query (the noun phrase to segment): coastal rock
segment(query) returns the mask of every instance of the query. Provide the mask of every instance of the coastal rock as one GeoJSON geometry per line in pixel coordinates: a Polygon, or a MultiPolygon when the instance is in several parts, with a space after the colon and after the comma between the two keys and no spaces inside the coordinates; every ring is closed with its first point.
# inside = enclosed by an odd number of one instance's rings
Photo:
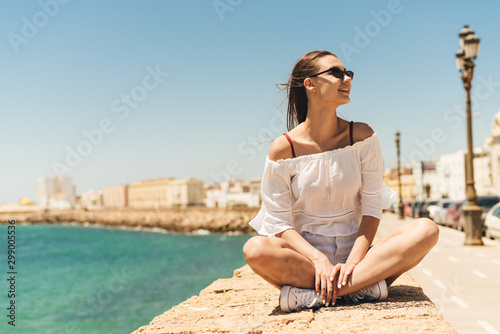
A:
{"type": "Polygon", "coordinates": [[[168,231],[184,233],[190,233],[202,230],[219,233],[235,232],[250,233],[255,231],[247,224],[258,212],[259,208],[221,208],[187,207],[189,208],[148,210],[130,209],[74,210],[61,210],[18,212],[0,212],[0,222],[5,223],[13,219],[20,223],[75,223],[89,225],[101,225],[118,227],[120,226],[150,228],[160,228],[168,231]]]}
{"type": "Polygon", "coordinates": [[[202,333],[376,333],[456,333],[448,322],[444,320],[435,306],[411,277],[407,273],[397,279],[389,289],[389,296],[387,300],[375,303],[347,304],[340,301],[333,307],[321,308],[317,310],[305,310],[293,313],[285,313],[280,310],[278,303],[279,291],[258,276],[247,265],[235,271],[233,277],[228,279],[219,279],[200,292],[199,296],[194,296],[153,319],[149,325],[141,327],[131,334],[202,333]]]}

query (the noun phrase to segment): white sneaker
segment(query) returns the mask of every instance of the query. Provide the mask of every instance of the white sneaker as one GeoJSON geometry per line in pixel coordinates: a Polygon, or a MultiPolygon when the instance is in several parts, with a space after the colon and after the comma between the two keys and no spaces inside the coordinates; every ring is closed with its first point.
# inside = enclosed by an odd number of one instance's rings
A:
{"type": "Polygon", "coordinates": [[[343,297],[345,300],[354,303],[358,303],[362,301],[366,301],[383,300],[387,298],[388,294],[388,290],[387,285],[385,280],[382,280],[379,282],[371,285],[360,290],[344,296],[343,297]]]}
{"type": "Polygon", "coordinates": [[[314,308],[322,306],[320,299],[316,294],[315,289],[307,289],[299,288],[291,286],[284,286],[281,290],[279,303],[282,311],[287,312],[296,311],[300,310],[304,308],[314,308]]]}

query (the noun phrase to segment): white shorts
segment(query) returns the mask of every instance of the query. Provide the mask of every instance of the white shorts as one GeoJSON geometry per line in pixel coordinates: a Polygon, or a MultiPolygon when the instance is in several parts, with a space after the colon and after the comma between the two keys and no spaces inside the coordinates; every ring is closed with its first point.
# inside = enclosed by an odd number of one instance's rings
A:
{"type": "Polygon", "coordinates": [[[314,234],[310,232],[302,232],[301,234],[303,238],[307,241],[314,247],[320,251],[325,254],[332,264],[332,265],[336,265],[338,263],[345,263],[351,251],[357,236],[357,233],[352,234],[347,236],[338,236],[332,237],[314,234]]]}

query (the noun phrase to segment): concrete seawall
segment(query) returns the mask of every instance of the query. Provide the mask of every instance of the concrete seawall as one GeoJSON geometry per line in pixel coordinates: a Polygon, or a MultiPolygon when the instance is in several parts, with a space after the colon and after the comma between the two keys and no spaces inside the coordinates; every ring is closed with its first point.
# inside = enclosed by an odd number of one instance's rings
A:
{"type": "Polygon", "coordinates": [[[349,304],[340,301],[333,307],[321,308],[317,310],[304,310],[294,313],[282,313],[278,305],[279,291],[254,273],[247,265],[234,271],[234,277],[227,279],[219,279],[200,292],[199,296],[194,296],[153,319],[149,324],[138,329],[132,334],[188,333],[355,333],[456,333],[449,323],[445,321],[435,306],[411,277],[407,274],[402,275],[389,289],[389,296],[387,300],[375,303],[349,304]]]}

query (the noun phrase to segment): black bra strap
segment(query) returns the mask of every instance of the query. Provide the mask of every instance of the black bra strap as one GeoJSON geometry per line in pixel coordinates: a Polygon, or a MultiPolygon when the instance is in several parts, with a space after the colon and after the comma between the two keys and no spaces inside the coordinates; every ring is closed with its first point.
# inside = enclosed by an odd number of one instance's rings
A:
{"type": "Polygon", "coordinates": [[[349,123],[350,129],[350,143],[352,147],[353,144],[353,121],[350,121],[350,125],[349,123]]]}

